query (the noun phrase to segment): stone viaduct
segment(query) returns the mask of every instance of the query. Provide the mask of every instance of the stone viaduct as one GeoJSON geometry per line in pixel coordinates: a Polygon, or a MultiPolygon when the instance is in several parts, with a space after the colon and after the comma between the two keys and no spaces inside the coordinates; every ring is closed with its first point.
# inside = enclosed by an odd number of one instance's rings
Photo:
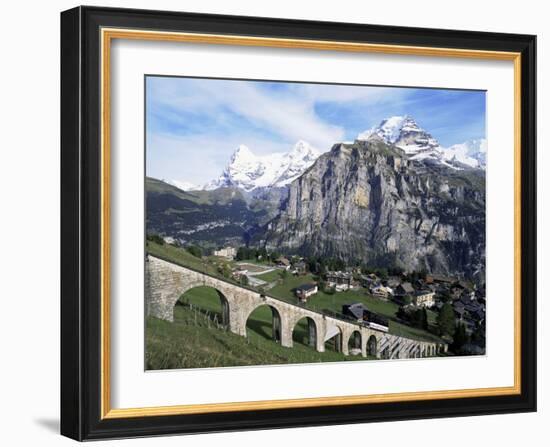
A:
{"type": "Polygon", "coordinates": [[[430,357],[447,350],[447,344],[420,341],[394,335],[370,328],[357,322],[341,319],[296,305],[188,268],[148,255],[146,262],[145,281],[146,311],[147,315],[170,321],[174,319],[174,306],[183,293],[197,286],[209,286],[217,291],[221,301],[223,325],[232,332],[241,336],[247,336],[246,324],[251,313],[257,308],[264,305],[270,306],[272,313],[272,328],[273,338],[283,346],[289,348],[293,347],[293,330],[299,321],[306,317],[309,331],[309,344],[319,352],[324,352],[326,341],[334,337],[336,349],[346,355],[352,353],[384,359],[430,357]]]}

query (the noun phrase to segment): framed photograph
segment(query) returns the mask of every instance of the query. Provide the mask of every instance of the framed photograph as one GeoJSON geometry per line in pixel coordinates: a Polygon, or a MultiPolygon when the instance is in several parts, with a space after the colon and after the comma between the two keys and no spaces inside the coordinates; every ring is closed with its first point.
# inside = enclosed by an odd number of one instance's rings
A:
{"type": "Polygon", "coordinates": [[[61,13],[62,351],[61,432],[78,440],[536,411],[536,347],[535,36],[168,12],[80,7],[61,13]]]}

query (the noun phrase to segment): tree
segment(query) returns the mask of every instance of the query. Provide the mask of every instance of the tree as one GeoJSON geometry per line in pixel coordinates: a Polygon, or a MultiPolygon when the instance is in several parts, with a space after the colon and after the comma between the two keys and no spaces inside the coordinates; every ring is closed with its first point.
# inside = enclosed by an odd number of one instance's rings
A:
{"type": "Polygon", "coordinates": [[[147,240],[154,242],[160,245],[164,245],[165,242],[163,238],[157,234],[148,234],[147,236],[147,240]]]}
{"type": "Polygon", "coordinates": [[[222,263],[218,265],[218,273],[222,276],[226,278],[230,278],[232,274],[232,272],[231,268],[228,264],[224,263],[222,263]]]}
{"type": "Polygon", "coordinates": [[[446,303],[451,301],[451,297],[449,291],[447,290],[443,290],[439,292],[438,297],[443,303],[446,303]]]}
{"type": "Polygon", "coordinates": [[[265,247],[262,247],[257,251],[257,255],[258,259],[262,259],[263,260],[267,259],[267,249],[266,251],[265,247]]]}
{"type": "Polygon", "coordinates": [[[248,276],[244,275],[241,275],[240,278],[240,284],[244,286],[248,286],[249,285],[249,281],[248,276]]]}
{"type": "Polygon", "coordinates": [[[455,333],[456,325],[455,317],[453,308],[450,303],[445,303],[442,307],[438,316],[437,317],[437,322],[439,330],[440,335],[444,335],[451,336],[455,333]]]}
{"type": "Polygon", "coordinates": [[[475,329],[471,336],[471,342],[476,344],[479,346],[485,347],[485,331],[483,325],[479,324],[477,324],[475,329]]]}
{"type": "Polygon", "coordinates": [[[386,268],[379,268],[375,270],[375,273],[383,280],[387,279],[388,275],[388,272],[386,268]]]}
{"type": "Polygon", "coordinates": [[[247,248],[243,246],[242,246],[238,248],[236,255],[236,260],[239,261],[245,260],[246,258],[247,252],[246,254],[247,248]]]}
{"type": "Polygon", "coordinates": [[[311,257],[306,259],[306,263],[309,271],[314,274],[318,274],[319,273],[318,266],[319,268],[316,258],[311,257]]]}
{"type": "Polygon", "coordinates": [[[413,327],[423,329],[427,329],[428,327],[427,312],[425,308],[416,308],[404,306],[400,306],[398,311],[396,315],[400,320],[406,321],[413,327]]]}
{"type": "Polygon", "coordinates": [[[428,320],[428,316],[427,311],[425,307],[422,308],[421,329],[428,330],[429,326],[428,320]]]}
{"type": "Polygon", "coordinates": [[[202,251],[200,247],[196,246],[189,246],[188,248],[187,246],[187,251],[194,256],[198,258],[201,258],[202,256],[202,251]]]}
{"type": "Polygon", "coordinates": [[[450,346],[453,352],[458,353],[460,352],[462,348],[465,344],[469,343],[469,337],[468,337],[464,323],[459,323],[456,329],[455,333],[453,337],[453,342],[450,346]]]}
{"type": "Polygon", "coordinates": [[[396,311],[396,316],[397,318],[405,321],[409,320],[409,316],[407,312],[405,310],[404,306],[400,306],[397,312],[396,311]]]}

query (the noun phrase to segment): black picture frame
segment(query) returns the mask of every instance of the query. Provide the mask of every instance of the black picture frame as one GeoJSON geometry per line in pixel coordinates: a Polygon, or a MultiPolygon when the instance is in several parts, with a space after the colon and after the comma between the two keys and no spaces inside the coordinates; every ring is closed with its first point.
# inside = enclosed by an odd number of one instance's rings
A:
{"type": "Polygon", "coordinates": [[[526,35],[309,21],[92,7],[78,7],[61,13],[61,331],[61,434],[77,440],[92,440],[96,439],[324,425],[536,411],[536,103],[536,36],[526,35]],[[104,27],[299,39],[496,51],[521,53],[521,299],[521,392],[514,395],[327,406],[162,416],[102,418],[101,401],[101,216],[100,151],[101,125],[100,56],[101,50],[100,29],[104,27]]]}

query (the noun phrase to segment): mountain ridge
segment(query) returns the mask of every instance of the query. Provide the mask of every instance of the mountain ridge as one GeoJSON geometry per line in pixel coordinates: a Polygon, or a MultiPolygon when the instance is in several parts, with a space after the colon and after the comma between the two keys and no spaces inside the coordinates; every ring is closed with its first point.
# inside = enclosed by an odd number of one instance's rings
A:
{"type": "Polygon", "coordinates": [[[216,179],[206,184],[203,189],[210,190],[222,187],[237,187],[249,192],[261,188],[277,188],[286,186],[302,174],[308,167],[312,165],[320,154],[318,150],[303,140],[299,140],[288,153],[275,153],[261,156],[255,155],[246,145],[240,145],[232,155],[228,164],[220,176],[216,179]]]}
{"type": "Polygon", "coordinates": [[[485,155],[487,148],[487,142],[485,138],[469,140],[444,148],[431,134],[420,126],[412,116],[405,115],[403,116],[392,116],[381,121],[379,125],[358,134],[357,140],[366,141],[376,135],[388,144],[392,144],[403,150],[412,160],[424,160],[442,164],[453,169],[466,169],[470,168],[485,169],[485,155]]]}

